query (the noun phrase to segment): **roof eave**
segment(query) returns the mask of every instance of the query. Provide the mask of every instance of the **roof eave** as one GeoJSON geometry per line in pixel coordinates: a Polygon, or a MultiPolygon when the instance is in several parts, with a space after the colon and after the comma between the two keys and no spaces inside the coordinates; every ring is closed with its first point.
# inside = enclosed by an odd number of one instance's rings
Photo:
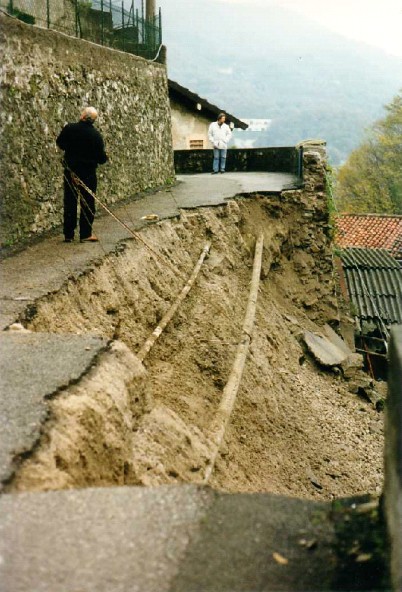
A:
{"type": "Polygon", "coordinates": [[[215,117],[224,111],[228,120],[233,123],[235,128],[246,130],[249,126],[247,124],[228,112],[211,103],[188,89],[169,79],[168,81],[169,95],[171,99],[181,102],[192,111],[193,110],[200,114],[206,115],[210,118],[215,117]],[[200,104],[201,109],[197,108],[200,104]]]}

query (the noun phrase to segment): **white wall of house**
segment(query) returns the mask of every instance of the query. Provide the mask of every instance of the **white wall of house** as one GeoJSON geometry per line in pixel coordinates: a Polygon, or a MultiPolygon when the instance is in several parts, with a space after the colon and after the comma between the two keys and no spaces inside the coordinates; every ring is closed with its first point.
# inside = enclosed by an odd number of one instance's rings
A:
{"type": "Polygon", "coordinates": [[[204,116],[201,111],[196,111],[192,112],[175,101],[170,100],[172,119],[173,150],[184,150],[194,148],[200,148],[207,149],[212,147],[208,140],[208,129],[212,120],[204,116]]]}

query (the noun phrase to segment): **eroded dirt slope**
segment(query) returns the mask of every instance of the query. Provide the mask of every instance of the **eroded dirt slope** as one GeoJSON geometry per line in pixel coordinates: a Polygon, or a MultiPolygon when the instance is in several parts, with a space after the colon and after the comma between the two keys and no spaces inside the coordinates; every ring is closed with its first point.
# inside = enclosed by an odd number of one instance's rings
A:
{"type": "Polygon", "coordinates": [[[299,497],[328,499],[382,489],[382,418],[367,402],[350,393],[342,378],[317,367],[304,351],[300,338],[303,329],[316,330],[325,322],[336,322],[337,312],[333,289],[329,230],[323,196],[303,205],[299,192],[287,192],[279,196],[255,196],[230,202],[227,207],[184,212],[179,221],[168,221],[149,227],[143,235],[147,242],[176,266],[178,274],[138,242],[130,241],[117,253],[77,280],[68,282],[62,291],[38,303],[25,322],[29,330],[56,332],[91,332],[123,342],[103,360],[84,384],[56,399],[39,448],[26,460],[9,488],[20,490],[131,483],[151,485],[176,482],[200,482],[209,456],[207,433],[230,371],[240,334],[247,302],[255,240],[260,231],[264,233],[264,258],[256,320],[250,351],[236,405],[211,484],[223,490],[283,493],[299,497]],[[128,364],[179,292],[206,242],[212,241],[211,252],[191,293],[144,362],[145,369],[133,361],[136,376],[123,377],[119,364],[128,364]],[[123,383],[119,397],[108,383],[120,376],[123,383]]]}

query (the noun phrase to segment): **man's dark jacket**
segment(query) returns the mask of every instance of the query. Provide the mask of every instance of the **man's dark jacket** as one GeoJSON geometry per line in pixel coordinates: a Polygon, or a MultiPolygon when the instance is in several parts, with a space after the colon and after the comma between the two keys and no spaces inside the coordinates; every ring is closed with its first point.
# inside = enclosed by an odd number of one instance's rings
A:
{"type": "Polygon", "coordinates": [[[88,121],[78,121],[80,122],[68,124],[63,128],[56,141],[57,145],[65,152],[65,159],[69,167],[77,173],[83,170],[96,172],[95,171],[98,164],[104,164],[107,160],[102,137],[98,130],[94,127],[92,122],[88,121]]]}

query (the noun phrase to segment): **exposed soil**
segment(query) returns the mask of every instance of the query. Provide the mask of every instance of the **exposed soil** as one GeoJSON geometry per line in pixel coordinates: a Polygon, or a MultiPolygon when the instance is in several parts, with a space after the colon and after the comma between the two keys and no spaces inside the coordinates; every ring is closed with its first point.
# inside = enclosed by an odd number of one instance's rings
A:
{"type": "Polygon", "coordinates": [[[320,368],[305,352],[300,339],[303,329],[316,330],[326,322],[336,323],[337,315],[333,291],[331,256],[323,203],[317,204],[315,218],[300,219],[300,205],[289,191],[289,197],[258,197],[229,202],[228,206],[182,213],[181,220],[152,225],[142,234],[155,250],[165,255],[180,271],[182,278],[139,243],[128,241],[120,251],[74,282],[70,280],[62,291],[39,302],[35,312],[24,322],[31,331],[95,333],[123,342],[110,351],[84,381],[53,401],[52,412],[40,446],[24,464],[9,489],[20,490],[132,483],[149,485],[178,482],[201,482],[209,453],[208,430],[215,413],[234,358],[247,303],[255,240],[259,232],[265,233],[264,258],[256,320],[249,356],[231,422],[210,485],[226,491],[268,492],[320,499],[380,492],[382,485],[382,417],[368,402],[349,392],[347,383],[339,375],[320,368]],[[181,289],[207,240],[212,240],[211,252],[192,291],[143,364],[147,373],[133,357],[181,289]]]}

